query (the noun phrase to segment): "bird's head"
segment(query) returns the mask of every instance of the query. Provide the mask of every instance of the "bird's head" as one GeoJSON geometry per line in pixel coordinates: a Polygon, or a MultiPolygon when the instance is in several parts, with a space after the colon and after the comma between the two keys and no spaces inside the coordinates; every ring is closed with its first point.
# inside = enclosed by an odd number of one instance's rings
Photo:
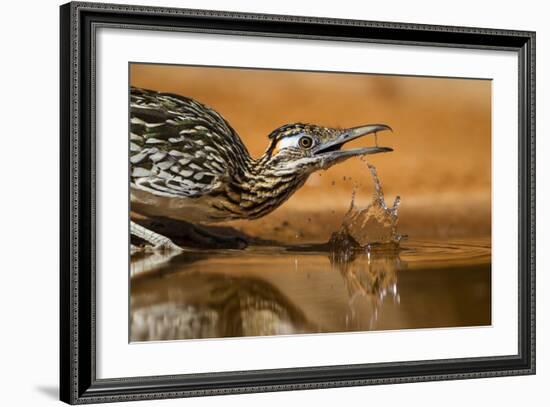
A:
{"type": "Polygon", "coordinates": [[[388,147],[381,147],[377,146],[348,149],[341,149],[345,144],[353,140],[382,131],[391,130],[389,126],[381,124],[373,124],[345,129],[327,128],[308,124],[296,123],[283,126],[275,130],[269,135],[270,143],[264,155],[264,165],[276,176],[287,176],[292,175],[300,177],[306,177],[318,170],[325,170],[337,163],[352,157],[393,151],[388,147]]]}

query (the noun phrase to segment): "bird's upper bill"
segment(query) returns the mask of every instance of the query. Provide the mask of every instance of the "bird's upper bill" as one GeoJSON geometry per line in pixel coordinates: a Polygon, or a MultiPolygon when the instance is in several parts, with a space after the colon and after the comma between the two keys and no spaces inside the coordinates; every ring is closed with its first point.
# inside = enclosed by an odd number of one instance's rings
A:
{"type": "Polygon", "coordinates": [[[354,156],[359,156],[369,154],[374,154],[394,151],[389,147],[382,147],[377,145],[377,139],[374,147],[364,147],[342,150],[342,147],[347,143],[358,138],[373,134],[376,138],[376,133],[387,130],[392,131],[389,126],[382,124],[373,124],[341,130],[333,132],[329,135],[325,136],[322,141],[312,149],[313,156],[320,161],[318,164],[321,168],[327,168],[341,161],[354,156]]]}

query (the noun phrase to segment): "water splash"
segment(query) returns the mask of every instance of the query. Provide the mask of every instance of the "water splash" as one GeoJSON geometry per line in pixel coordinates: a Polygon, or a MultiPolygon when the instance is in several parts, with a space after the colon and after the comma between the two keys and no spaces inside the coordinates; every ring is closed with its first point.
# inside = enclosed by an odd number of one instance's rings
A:
{"type": "Polygon", "coordinates": [[[358,187],[355,183],[352,196],[350,208],[344,217],[340,230],[332,235],[330,242],[332,248],[341,252],[343,248],[345,253],[350,247],[355,248],[369,248],[373,245],[385,245],[398,246],[403,236],[397,233],[398,213],[398,209],[400,202],[400,196],[396,197],[392,206],[388,207],[385,201],[382,187],[374,165],[367,163],[368,168],[372,177],[374,184],[374,189],[372,201],[366,207],[362,208],[356,205],[356,192],[358,187]]]}
{"type": "Polygon", "coordinates": [[[344,280],[349,295],[348,310],[346,317],[346,325],[348,329],[362,325],[366,317],[369,329],[375,329],[377,325],[378,315],[387,294],[391,294],[394,303],[400,303],[400,296],[397,290],[397,271],[405,267],[399,256],[399,246],[402,236],[397,232],[398,212],[400,197],[396,197],[391,208],[386,204],[382,187],[375,166],[367,163],[368,168],[374,184],[374,190],[371,202],[365,207],[358,206],[356,202],[357,183],[354,184],[350,207],[343,219],[341,227],[337,232],[333,233],[329,242],[330,250],[329,256],[332,267],[340,272],[344,280]],[[362,315],[358,310],[368,309],[370,316],[362,315]]]}

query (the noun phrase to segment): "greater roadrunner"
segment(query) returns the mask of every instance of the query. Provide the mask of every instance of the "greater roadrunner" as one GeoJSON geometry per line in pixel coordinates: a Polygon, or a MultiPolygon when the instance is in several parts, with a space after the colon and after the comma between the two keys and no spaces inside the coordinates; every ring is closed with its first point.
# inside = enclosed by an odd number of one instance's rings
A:
{"type": "MultiPolygon", "coordinates": [[[[382,123],[344,129],[330,128],[300,123],[288,124],[274,130],[269,136],[269,144],[264,154],[258,159],[252,158],[237,133],[221,115],[212,109],[190,98],[170,93],[164,93],[132,87],[130,93],[130,175],[132,211],[151,217],[163,217],[195,223],[210,223],[238,219],[257,219],[276,209],[301,187],[313,172],[326,169],[351,157],[392,151],[392,148],[375,146],[341,150],[345,143],[369,134],[391,129],[382,123]]],[[[159,248],[177,249],[170,239],[131,221],[131,233],[159,248]]]]}

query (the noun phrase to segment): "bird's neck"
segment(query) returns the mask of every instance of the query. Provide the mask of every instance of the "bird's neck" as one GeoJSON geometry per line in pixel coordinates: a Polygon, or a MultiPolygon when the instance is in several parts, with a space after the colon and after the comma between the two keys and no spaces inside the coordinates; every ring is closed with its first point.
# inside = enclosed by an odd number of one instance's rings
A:
{"type": "Polygon", "coordinates": [[[265,155],[255,160],[251,158],[247,160],[243,170],[236,174],[228,190],[228,196],[235,206],[234,210],[241,211],[241,218],[252,219],[261,217],[271,212],[277,208],[289,198],[303,185],[308,176],[298,176],[292,173],[285,174],[277,173],[269,155],[265,155]]]}

